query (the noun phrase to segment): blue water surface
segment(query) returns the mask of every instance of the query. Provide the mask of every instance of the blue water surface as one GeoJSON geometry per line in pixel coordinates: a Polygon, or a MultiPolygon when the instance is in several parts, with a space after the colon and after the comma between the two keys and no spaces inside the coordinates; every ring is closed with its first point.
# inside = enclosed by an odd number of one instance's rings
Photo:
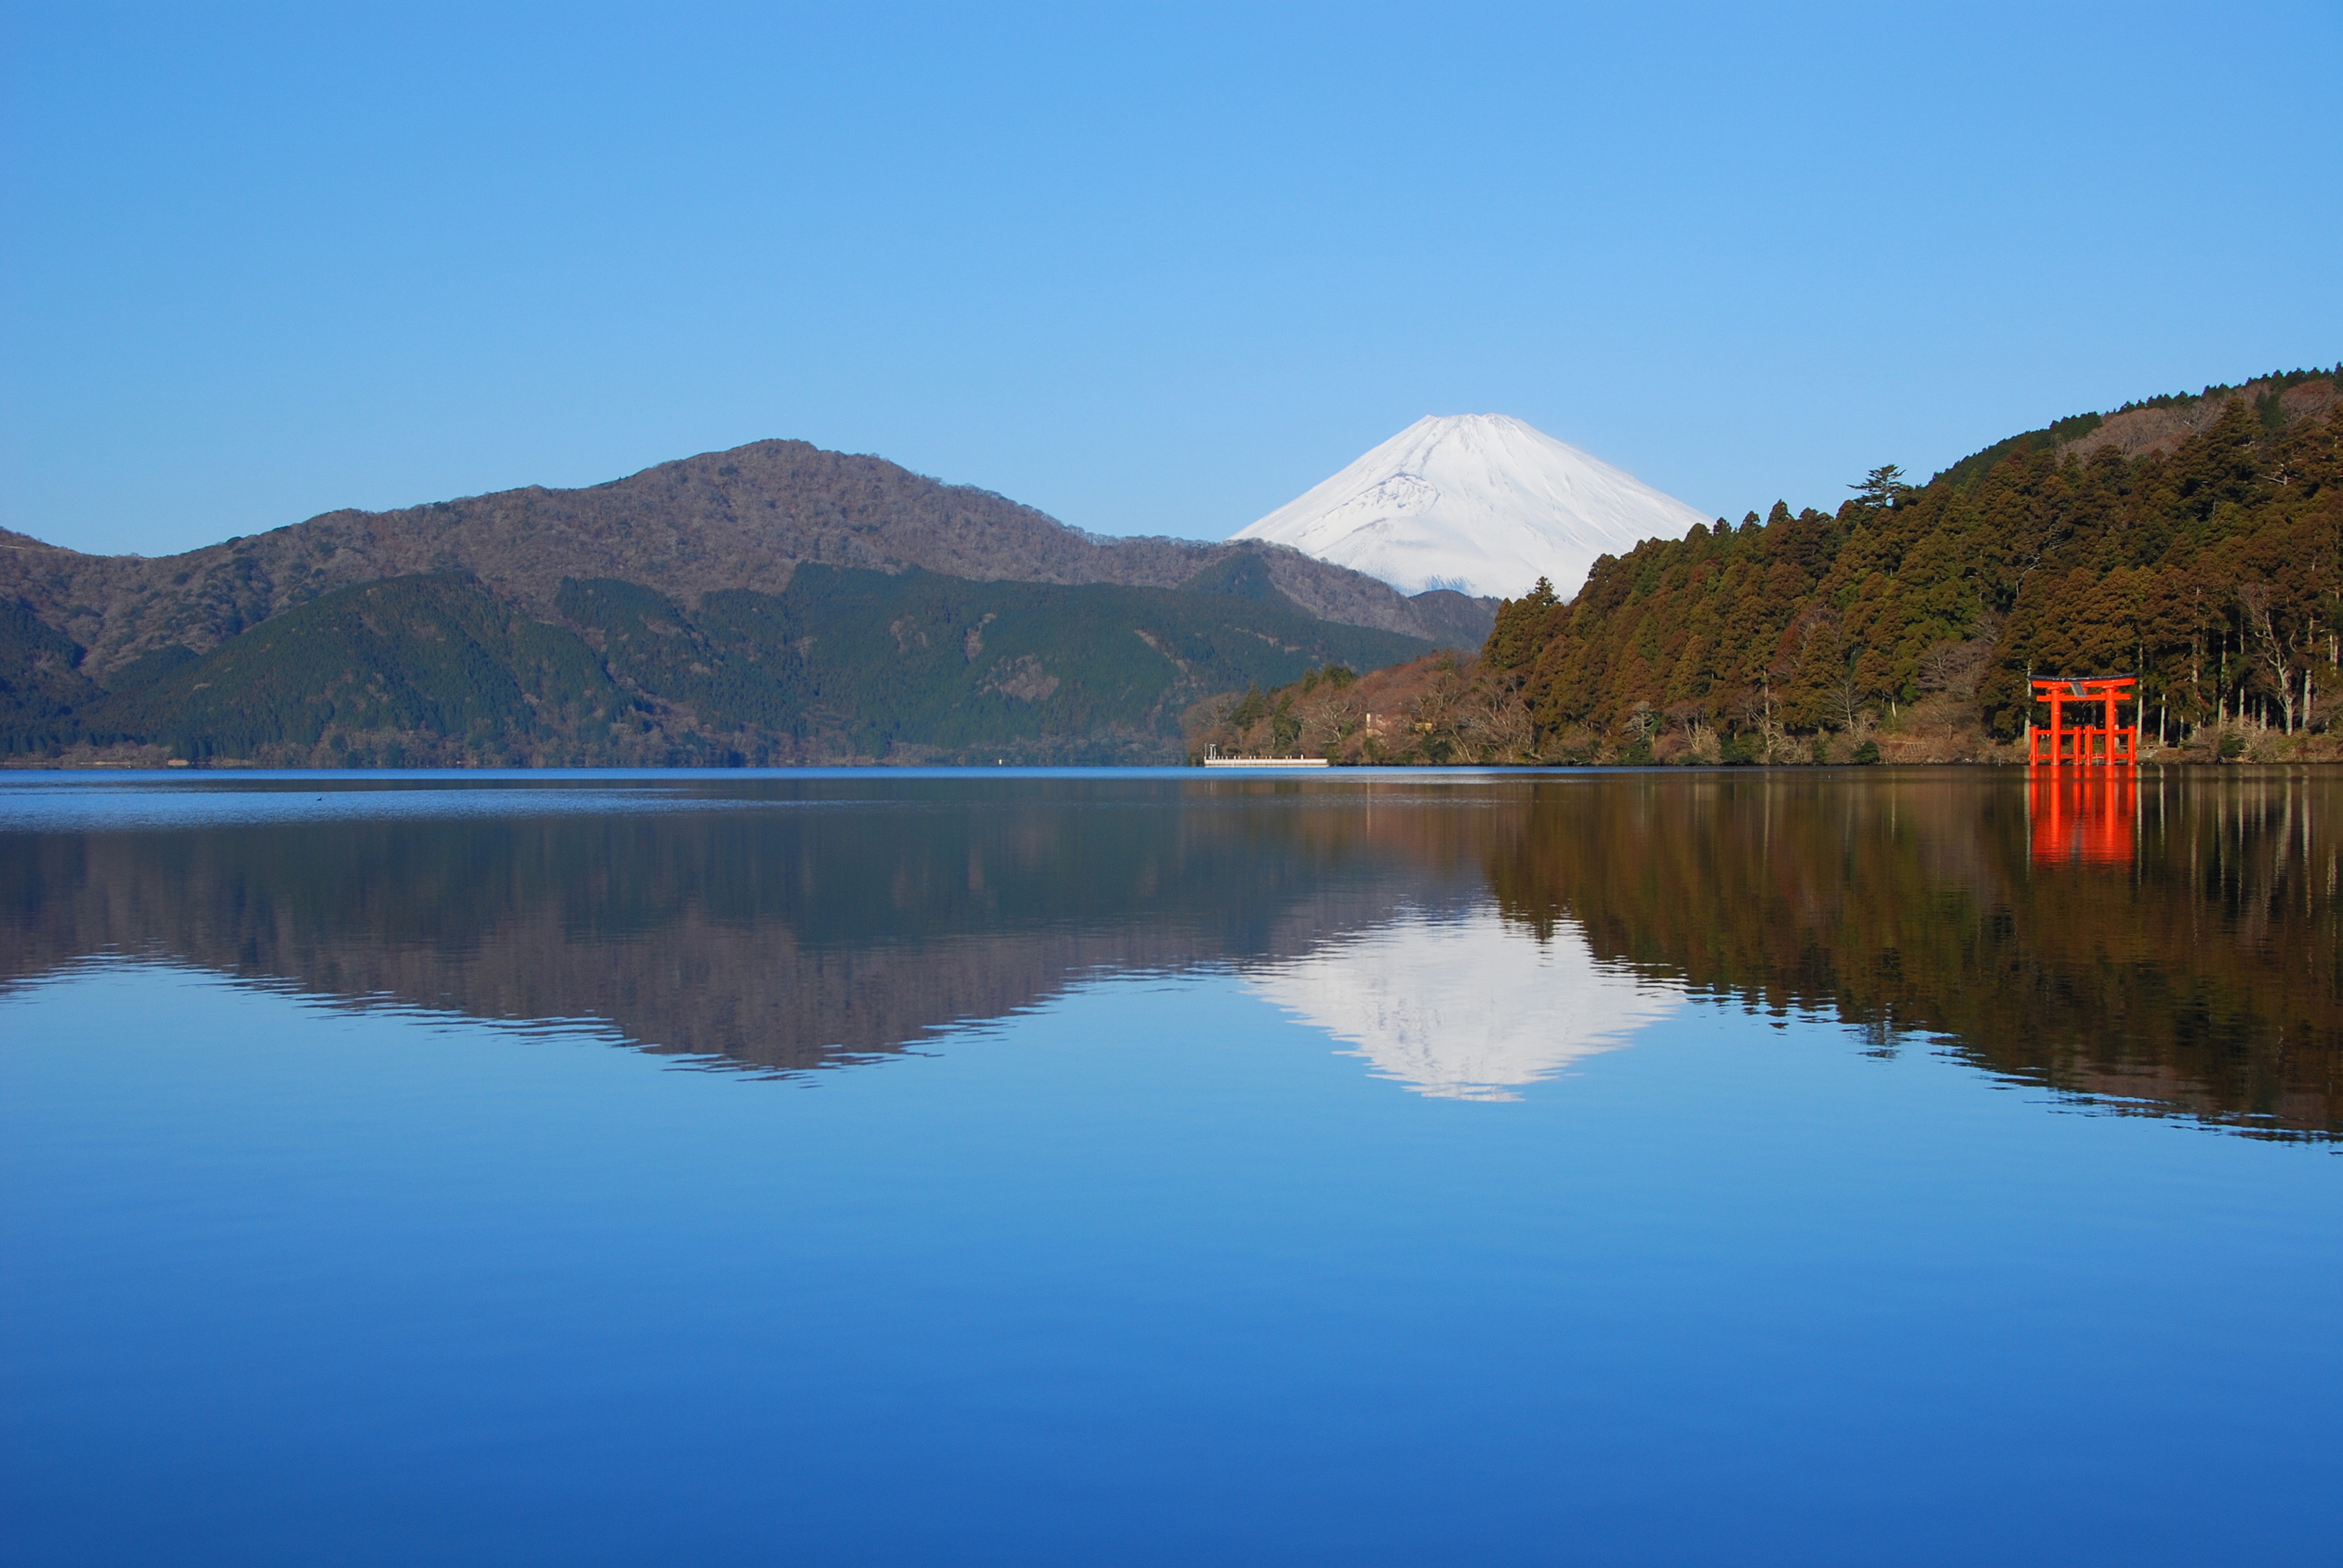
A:
{"type": "Polygon", "coordinates": [[[1692,992],[1624,1039],[1490,1100],[1415,1091],[1268,995],[1243,962],[1089,974],[1010,1014],[953,1025],[881,1061],[790,1077],[625,1049],[593,1026],[530,1028],[389,1001],[365,1006],[155,952],[104,951],[0,992],[1,1542],[11,1563],[1857,1563],[2313,1561],[2331,1553],[2343,1367],[2343,1168],[2330,1141],[2239,1137],[2185,1118],[2124,1115],[1984,1070],[1939,1040],[1692,992]]]}

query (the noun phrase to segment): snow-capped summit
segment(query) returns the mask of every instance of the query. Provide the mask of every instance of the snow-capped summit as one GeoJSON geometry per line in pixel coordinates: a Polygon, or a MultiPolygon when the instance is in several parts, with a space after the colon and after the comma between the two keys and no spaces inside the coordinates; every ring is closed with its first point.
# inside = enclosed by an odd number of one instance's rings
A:
{"type": "Polygon", "coordinates": [[[1520,598],[1544,575],[1564,598],[1574,597],[1595,558],[1623,553],[1647,538],[1681,538],[1704,514],[1516,418],[1493,414],[1426,417],[1296,499],[1241,530],[1234,538],[1269,540],[1383,579],[1410,594],[1441,587],[1483,597],[1520,598]]]}

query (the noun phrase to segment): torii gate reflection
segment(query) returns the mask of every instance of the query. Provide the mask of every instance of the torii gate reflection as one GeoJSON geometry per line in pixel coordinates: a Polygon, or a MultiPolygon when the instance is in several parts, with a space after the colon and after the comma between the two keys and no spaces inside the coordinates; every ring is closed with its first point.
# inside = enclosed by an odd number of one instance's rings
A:
{"type": "Polygon", "coordinates": [[[2031,771],[2028,798],[2032,860],[2041,866],[2073,863],[2131,865],[2135,857],[2138,801],[2137,771],[2127,766],[2109,769],[2037,769],[2031,771]]]}

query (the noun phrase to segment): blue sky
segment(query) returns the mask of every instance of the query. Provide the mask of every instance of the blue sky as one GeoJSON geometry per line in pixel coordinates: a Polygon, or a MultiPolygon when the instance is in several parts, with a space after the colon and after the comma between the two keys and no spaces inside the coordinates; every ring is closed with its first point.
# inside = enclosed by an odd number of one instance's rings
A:
{"type": "Polygon", "coordinates": [[[2065,414],[2343,355],[2343,130],[2336,94],[2343,6],[2213,7],[0,7],[0,523],[79,548],[161,553],[352,505],[379,508],[529,483],[576,485],[764,437],[796,437],[997,490],[1099,531],[1225,536],[1427,412],[1513,413],[1713,513],[1836,501],[1864,468],[1891,460],[1925,475],[1989,441],[2065,414]]]}

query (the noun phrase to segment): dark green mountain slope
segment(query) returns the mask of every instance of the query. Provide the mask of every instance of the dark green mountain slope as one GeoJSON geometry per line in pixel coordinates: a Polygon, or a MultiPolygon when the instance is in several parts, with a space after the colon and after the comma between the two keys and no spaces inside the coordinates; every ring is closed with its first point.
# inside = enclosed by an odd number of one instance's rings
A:
{"type": "Polygon", "coordinates": [[[984,754],[1061,761],[1175,760],[1182,755],[1177,716],[1200,696],[1259,681],[1291,679],[1313,664],[1386,664],[1424,651],[1422,639],[1312,619],[1272,589],[1264,597],[1114,586],[980,582],[917,570],[899,574],[807,565],[780,596],[742,590],[711,593],[691,612],[648,589],[610,580],[565,583],[559,603],[565,617],[602,642],[610,672],[634,688],[689,709],[710,748],[753,757],[965,759],[984,754]]]}
{"type": "Polygon", "coordinates": [[[49,750],[73,737],[76,729],[75,712],[98,698],[98,688],[79,671],[82,651],[68,637],[39,621],[27,608],[18,603],[0,603],[0,753],[49,750]]]}
{"type": "Polygon", "coordinates": [[[418,576],[360,585],[272,618],[200,659],[185,660],[148,685],[117,692],[87,711],[83,731],[93,742],[150,741],[188,759],[277,757],[398,763],[410,759],[502,759],[519,748],[608,747],[613,722],[625,729],[635,704],[605,676],[599,658],[574,632],[520,618],[465,576],[418,576]]]}
{"type": "Polygon", "coordinates": [[[107,691],[77,673],[78,648],[26,615],[0,627],[15,683],[0,693],[0,744],[19,754],[74,747],[158,746],[177,758],[280,764],[738,764],[856,760],[1163,761],[1181,758],[1180,711],[1213,691],[1291,680],[1316,664],[1383,665],[1425,652],[1424,639],[1312,618],[1241,560],[1197,590],[1002,581],[801,565],[783,593],[717,590],[690,608],[641,585],[610,578],[565,579],[555,595],[558,623],[534,619],[466,573],[406,576],[345,588],[270,618],[198,658],[182,649],[123,666],[107,691]]]}

